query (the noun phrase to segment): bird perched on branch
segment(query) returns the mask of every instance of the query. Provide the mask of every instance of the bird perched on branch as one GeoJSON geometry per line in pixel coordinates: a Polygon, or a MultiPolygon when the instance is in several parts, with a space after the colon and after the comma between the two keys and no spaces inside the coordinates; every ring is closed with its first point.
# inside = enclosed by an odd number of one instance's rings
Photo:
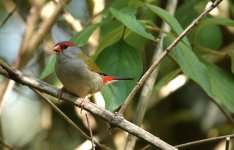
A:
{"type": "Polygon", "coordinates": [[[79,48],[73,43],[67,41],[64,41],[57,43],[53,49],[57,54],[56,61],[55,70],[56,74],[63,85],[63,86],[58,93],[59,100],[61,96],[64,91],[65,90],[82,98],[82,103],[81,101],[80,105],[84,104],[86,100],[88,100],[91,95],[99,91],[107,84],[113,82],[111,81],[120,80],[131,80],[134,78],[124,78],[113,76],[109,76],[102,72],[99,68],[87,55],[83,53],[81,49],[79,48]]]}

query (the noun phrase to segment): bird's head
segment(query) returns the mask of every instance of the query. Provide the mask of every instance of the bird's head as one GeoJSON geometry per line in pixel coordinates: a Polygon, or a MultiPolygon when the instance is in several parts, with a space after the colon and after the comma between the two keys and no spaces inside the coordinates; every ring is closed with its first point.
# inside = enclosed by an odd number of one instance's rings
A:
{"type": "Polygon", "coordinates": [[[69,47],[72,47],[77,46],[75,44],[67,41],[64,41],[57,43],[53,49],[54,51],[59,53],[60,52],[61,52],[69,47]]]}

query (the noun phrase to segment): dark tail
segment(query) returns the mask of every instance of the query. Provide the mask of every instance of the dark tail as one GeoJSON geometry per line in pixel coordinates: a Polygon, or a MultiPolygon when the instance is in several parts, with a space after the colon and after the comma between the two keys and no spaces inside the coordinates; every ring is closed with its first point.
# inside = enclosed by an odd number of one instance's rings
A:
{"type": "Polygon", "coordinates": [[[134,78],[129,78],[131,77],[126,78],[122,77],[116,77],[112,80],[134,80],[134,78]]]}
{"type": "Polygon", "coordinates": [[[126,78],[111,76],[104,76],[103,79],[104,84],[110,83],[111,81],[120,80],[132,80],[135,78],[126,78]]]}

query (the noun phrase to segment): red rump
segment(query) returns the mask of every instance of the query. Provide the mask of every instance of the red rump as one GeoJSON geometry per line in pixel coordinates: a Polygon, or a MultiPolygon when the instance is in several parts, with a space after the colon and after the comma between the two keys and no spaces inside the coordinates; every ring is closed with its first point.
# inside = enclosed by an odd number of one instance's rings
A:
{"type": "Polygon", "coordinates": [[[116,77],[114,76],[103,76],[103,83],[106,84],[109,82],[110,82],[116,79],[116,77]]]}
{"type": "Polygon", "coordinates": [[[135,78],[128,78],[130,77],[126,78],[125,76],[125,78],[113,76],[107,76],[106,74],[102,73],[99,74],[103,76],[103,83],[106,84],[107,84],[112,81],[117,80],[132,80],[135,78]]]}

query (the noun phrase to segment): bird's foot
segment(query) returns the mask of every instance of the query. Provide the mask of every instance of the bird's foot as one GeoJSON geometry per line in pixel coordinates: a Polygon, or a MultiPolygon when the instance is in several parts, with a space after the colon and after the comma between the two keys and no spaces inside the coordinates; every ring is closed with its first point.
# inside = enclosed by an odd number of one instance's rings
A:
{"type": "Polygon", "coordinates": [[[62,95],[65,91],[65,88],[63,86],[62,88],[58,90],[57,96],[59,103],[60,101],[60,100],[62,96],[62,95]]]}
{"type": "Polygon", "coordinates": [[[91,96],[91,94],[88,95],[84,97],[86,98],[79,98],[81,101],[79,105],[81,109],[80,113],[81,112],[82,114],[82,110],[83,110],[85,105],[89,100],[89,99],[91,96]]]}

